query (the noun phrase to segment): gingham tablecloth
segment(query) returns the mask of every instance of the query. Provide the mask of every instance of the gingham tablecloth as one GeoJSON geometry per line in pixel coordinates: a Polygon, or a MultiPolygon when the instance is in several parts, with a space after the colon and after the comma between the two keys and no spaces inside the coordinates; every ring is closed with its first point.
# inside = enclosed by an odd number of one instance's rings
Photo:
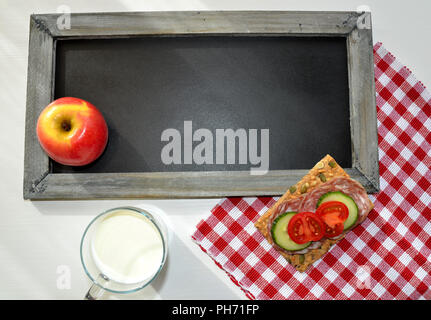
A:
{"type": "Polygon", "coordinates": [[[366,220],[350,232],[325,255],[304,273],[297,272],[263,237],[254,226],[254,222],[276,202],[277,197],[224,198],[213,208],[209,217],[198,224],[192,238],[245,293],[251,299],[431,299],[431,95],[409,70],[397,61],[395,57],[384,48],[380,42],[374,46],[380,174],[381,192],[371,197],[375,207],[366,220]]]}

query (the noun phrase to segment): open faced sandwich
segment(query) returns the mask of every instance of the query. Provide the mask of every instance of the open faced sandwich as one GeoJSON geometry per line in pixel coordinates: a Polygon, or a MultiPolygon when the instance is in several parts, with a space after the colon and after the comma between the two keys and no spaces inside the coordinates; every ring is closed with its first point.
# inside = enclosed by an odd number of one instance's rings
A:
{"type": "Polygon", "coordinates": [[[321,257],[336,243],[343,238],[348,231],[364,221],[368,214],[373,209],[373,205],[362,185],[351,178],[336,162],[331,156],[327,155],[320,161],[295,185],[291,188],[254,224],[267,240],[271,244],[299,271],[304,272],[312,264],[321,257]]]}

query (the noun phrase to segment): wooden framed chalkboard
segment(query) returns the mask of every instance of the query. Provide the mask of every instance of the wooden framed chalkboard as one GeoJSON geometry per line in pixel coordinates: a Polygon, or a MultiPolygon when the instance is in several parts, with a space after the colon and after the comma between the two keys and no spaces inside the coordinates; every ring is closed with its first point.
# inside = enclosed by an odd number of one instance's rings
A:
{"type": "Polygon", "coordinates": [[[317,161],[328,153],[371,193],[379,190],[377,132],[370,13],[342,12],[160,12],[71,14],[69,28],[61,28],[59,14],[31,15],[27,97],[24,190],[24,199],[41,199],[145,198],[150,197],[164,198],[277,195],[299,180],[317,161]],[[39,145],[35,131],[38,115],[52,100],[66,96],[75,96],[86,100],[97,106],[108,122],[109,140],[104,154],[92,164],[82,167],[63,166],[48,158],[39,145]],[[207,148],[202,152],[203,140],[207,148]]]}

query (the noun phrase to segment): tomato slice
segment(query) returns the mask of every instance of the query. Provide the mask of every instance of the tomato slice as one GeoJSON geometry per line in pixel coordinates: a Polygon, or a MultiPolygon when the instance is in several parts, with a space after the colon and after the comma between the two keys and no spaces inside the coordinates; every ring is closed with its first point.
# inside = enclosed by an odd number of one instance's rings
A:
{"type": "Polygon", "coordinates": [[[325,225],[321,218],[314,213],[310,212],[302,212],[293,216],[289,222],[287,229],[288,234],[292,241],[299,244],[303,244],[310,241],[318,241],[324,236],[325,232],[325,225]]]}
{"type": "Polygon", "coordinates": [[[325,237],[329,238],[333,238],[341,234],[344,230],[344,225],[343,223],[339,223],[332,226],[330,226],[326,225],[325,233],[325,237]]]}
{"type": "Polygon", "coordinates": [[[306,223],[307,221],[310,232],[310,240],[313,241],[317,241],[323,238],[323,237],[325,233],[325,225],[323,221],[319,216],[314,213],[310,212],[304,212],[306,223]]]}
{"type": "Polygon", "coordinates": [[[325,237],[334,237],[339,235],[343,232],[344,228],[344,222],[348,219],[349,211],[347,207],[344,203],[337,201],[330,201],[322,203],[317,209],[316,213],[323,221],[325,224],[325,237]]]}

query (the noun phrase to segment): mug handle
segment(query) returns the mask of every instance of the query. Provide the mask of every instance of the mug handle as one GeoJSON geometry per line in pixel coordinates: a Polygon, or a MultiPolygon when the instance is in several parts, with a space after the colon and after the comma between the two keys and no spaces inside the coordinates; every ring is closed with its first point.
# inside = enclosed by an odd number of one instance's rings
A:
{"type": "Polygon", "coordinates": [[[103,294],[105,290],[103,289],[109,281],[109,278],[102,274],[99,274],[98,278],[96,280],[91,286],[86,294],[84,298],[84,300],[96,300],[100,298],[103,294]]]}

